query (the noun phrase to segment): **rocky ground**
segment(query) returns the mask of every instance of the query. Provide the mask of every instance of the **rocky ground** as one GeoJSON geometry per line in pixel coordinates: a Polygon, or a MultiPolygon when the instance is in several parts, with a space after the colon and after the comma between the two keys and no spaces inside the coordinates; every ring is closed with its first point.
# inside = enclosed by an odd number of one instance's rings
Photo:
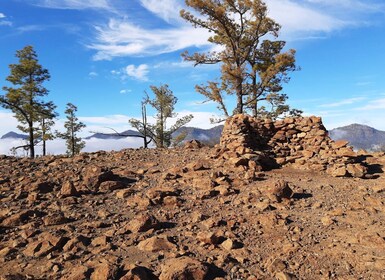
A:
{"type": "Polygon", "coordinates": [[[332,177],[324,172],[304,171],[290,166],[268,171],[255,170],[252,174],[239,162],[230,158],[231,166],[218,159],[219,149],[191,145],[184,148],[161,150],[154,149],[124,150],[119,152],[82,154],[74,158],[48,157],[32,160],[2,156],[0,162],[0,279],[180,279],[385,279],[385,175],[381,174],[385,158],[382,154],[367,156],[365,162],[369,165],[370,179],[332,177]]]}

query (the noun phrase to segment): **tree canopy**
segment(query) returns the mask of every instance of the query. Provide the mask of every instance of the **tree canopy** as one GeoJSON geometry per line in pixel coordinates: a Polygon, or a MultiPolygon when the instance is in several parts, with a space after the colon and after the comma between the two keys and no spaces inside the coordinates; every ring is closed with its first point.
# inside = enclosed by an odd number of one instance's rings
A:
{"type": "Polygon", "coordinates": [[[66,111],[65,112],[67,120],[64,125],[66,131],[63,133],[56,132],[58,137],[66,140],[67,154],[72,157],[77,154],[85,147],[85,142],[77,135],[81,130],[87,126],[78,120],[77,116],[76,118],[77,107],[71,103],[67,103],[66,111]]]}
{"type": "Polygon", "coordinates": [[[43,98],[48,94],[48,90],[42,84],[50,79],[50,75],[47,69],[43,68],[38,61],[37,55],[32,46],[27,46],[16,52],[16,56],[20,61],[16,64],[9,65],[11,74],[5,79],[14,86],[4,86],[3,89],[7,94],[0,96],[0,105],[6,109],[10,109],[15,115],[20,124],[18,127],[23,132],[28,133],[29,149],[31,159],[35,157],[35,146],[41,136],[36,126],[41,119],[52,120],[57,115],[54,111],[56,107],[53,103],[44,101],[43,98]]]}
{"type": "Polygon", "coordinates": [[[236,107],[231,114],[242,113],[248,110],[255,116],[266,111],[266,107],[259,110],[259,102],[263,101],[271,104],[273,108],[284,112],[289,110],[288,106],[283,106],[288,96],[281,93],[282,84],[289,81],[288,73],[297,69],[295,62],[295,50],[291,49],[283,53],[285,41],[277,40],[281,26],[267,15],[268,10],[266,4],[259,0],[186,0],[186,5],[199,14],[184,10],[180,11],[181,17],[197,27],[207,29],[212,35],[208,41],[219,46],[220,51],[213,51],[205,53],[196,53],[191,55],[187,52],[182,54],[185,60],[194,62],[195,65],[204,64],[214,64],[221,63],[221,81],[209,81],[207,85],[196,86],[196,90],[210,100],[216,102],[226,117],[230,115],[225,102],[225,95],[236,95],[236,107]]]}
{"type": "Polygon", "coordinates": [[[141,133],[145,138],[145,142],[147,137],[151,139],[156,145],[159,148],[169,147],[172,142],[172,134],[178,130],[181,127],[190,122],[193,117],[191,114],[177,119],[174,125],[168,128],[167,127],[167,119],[177,117],[177,115],[174,111],[174,107],[178,100],[170,89],[168,85],[162,85],[158,87],[153,86],[149,86],[155,96],[152,100],[147,93],[143,103],[142,114],[144,113],[142,120],[132,119],[129,120],[130,124],[141,133]],[[147,103],[156,110],[156,124],[148,124],[147,121],[145,106],[147,103]]]}

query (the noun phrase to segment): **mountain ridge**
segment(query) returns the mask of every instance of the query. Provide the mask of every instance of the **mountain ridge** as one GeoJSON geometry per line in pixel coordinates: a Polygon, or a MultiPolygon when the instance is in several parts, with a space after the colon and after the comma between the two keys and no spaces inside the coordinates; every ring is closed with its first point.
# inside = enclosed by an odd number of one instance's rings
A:
{"type": "MultiPolygon", "coordinates": [[[[375,151],[381,149],[381,147],[385,146],[385,131],[378,130],[372,127],[365,125],[355,123],[340,127],[329,130],[329,135],[332,140],[347,140],[355,150],[362,149],[375,151]]],[[[180,129],[172,135],[175,137],[182,133],[186,133],[185,141],[187,141],[195,139],[200,141],[205,144],[212,145],[219,143],[222,130],[223,130],[223,125],[219,125],[212,128],[206,129],[185,126],[180,128],[180,129]]],[[[126,135],[140,136],[139,132],[132,130],[128,130],[118,133],[95,133],[84,138],[88,140],[92,138],[108,140],[115,140],[130,137],[126,135]]],[[[11,131],[2,136],[0,139],[21,139],[25,140],[29,136],[11,131]]]]}
{"type": "Polygon", "coordinates": [[[345,126],[336,128],[329,131],[329,136],[334,140],[344,140],[349,141],[350,145],[356,149],[375,150],[381,149],[380,148],[385,145],[385,131],[378,130],[372,127],[365,125],[355,123],[345,126]]]}

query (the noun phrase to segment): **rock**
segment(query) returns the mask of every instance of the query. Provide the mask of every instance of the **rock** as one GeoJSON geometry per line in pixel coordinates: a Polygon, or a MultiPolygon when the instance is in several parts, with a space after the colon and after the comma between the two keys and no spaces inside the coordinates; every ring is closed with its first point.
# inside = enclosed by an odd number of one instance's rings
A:
{"type": "Polygon", "coordinates": [[[197,240],[204,243],[205,244],[218,244],[220,240],[220,237],[214,233],[210,232],[199,232],[197,235],[197,240]]]}
{"type": "Polygon", "coordinates": [[[130,221],[128,227],[130,231],[135,232],[145,232],[151,229],[154,229],[159,227],[159,222],[154,216],[147,214],[140,214],[139,216],[134,219],[130,221]]]}
{"type": "Polygon", "coordinates": [[[36,256],[37,257],[43,256],[48,254],[54,250],[54,246],[53,246],[47,241],[34,241],[36,242],[29,243],[26,248],[23,252],[24,255],[30,257],[36,256]]]}
{"type": "Polygon", "coordinates": [[[334,148],[334,149],[338,149],[346,147],[349,143],[348,141],[342,140],[337,140],[336,142],[335,140],[333,144],[332,144],[334,148]]]}
{"type": "Polygon", "coordinates": [[[94,271],[91,275],[90,279],[93,280],[108,280],[115,279],[117,275],[118,271],[118,268],[114,265],[107,263],[103,263],[95,267],[94,271]]]}
{"type": "Polygon", "coordinates": [[[275,279],[278,280],[292,280],[297,279],[290,274],[285,272],[279,272],[275,274],[275,279]]]}
{"type": "Polygon", "coordinates": [[[207,266],[198,261],[188,257],[183,257],[179,258],[169,259],[168,258],[162,267],[162,272],[159,277],[159,280],[180,280],[185,279],[204,280],[208,274],[208,270],[207,266]]]}
{"type": "Polygon", "coordinates": [[[106,246],[109,242],[109,238],[106,236],[101,236],[94,238],[91,243],[92,246],[106,246]]]}
{"type": "Polygon", "coordinates": [[[345,166],[332,166],[327,169],[327,173],[335,177],[344,177],[348,174],[345,166]]]}
{"type": "MultiPolygon", "coordinates": [[[[236,115],[227,119],[222,132],[220,143],[221,150],[219,159],[224,159],[224,163],[234,167],[248,169],[245,167],[254,168],[261,167],[263,171],[275,168],[280,165],[294,164],[302,169],[323,171],[328,168],[333,176],[340,177],[351,175],[350,172],[344,172],[341,167],[355,162],[360,166],[359,170],[351,170],[355,177],[364,178],[362,174],[367,172],[363,165],[362,160],[348,145],[348,141],[332,141],[329,137],[321,119],[316,117],[308,117],[286,118],[281,121],[273,122],[269,120],[259,118],[255,118],[245,115],[236,115]],[[270,160],[258,161],[256,166],[249,165],[251,160],[244,156],[255,151],[267,151],[274,156],[275,162],[270,160]],[[247,158],[249,162],[247,165],[247,158]]],[[[265,152],[265,158],[269,160],[269,154],[265,152]]],[[[238,169],[241,172],[246,170],[238,169]]]]}
{"type": "Polygon", "coordinates": [[[0,249],[0,258],[2,258],[6,257],[11,254],[15,252],[16,252],[16,250],[10,247],[7,247],[0,249]]]}
{"type": "Polygon", "coordinates": [[[87,188],[91,190],[92,191],[96,191],[99,187],[102,182],[109,181],[113,181],[114,177],[114,175],[112,171],[98,166],[87,166],[84,171],[83,174],[83,181],[87,188]]]}
{"type": "Polygon", "coordinates": [[[132,193],[133,195],[133,191],[129,189],[122,189],[124,190],[120,190],[116,192],[116,197],[119,198],[123,199],[129,197],[132,193]]]}
{"type": "Polygon", "coordinates": [[[118,189],[124,188],[125,186],[126,185],[122,182],[118,181],[105,181],[100,183],[98,191],[101,193],[105,193],[118,189]]]}
{"type": "Polygon", "coordinates": [[[233,249],[237,249],[242,247],[242,243],[241,243],[237,241],[235,241],[230,238],[227,239],[223,242],[221,244],[222,247],[228,251],[231,251],[233,249]]]}
{"type": "Polygon", "coordinates": [[[24,210],[20,212],[12,215],[3,220],[1,224],[5,227],[8,227],[20,225],[26,222],[28,218],[35,214],[35,212],[30,210],[24,210]]]}
{"type": "Polygon", "coordinates": [[[184,149],[199,149],[203,147],[202,143],[200,141],[196,140],[189,140],[191,141],[187,141],[184,145],[184,149]]]}
{"type": "Polygon", "coordinates": [[[39,182],[32,184],[30,189],[27,191],[36,191],[40,193],[48,193],[53,191],[54,186],[55,185],[50,182],[39,182]]]}
{"type": "Polygon", "coordinates": [[[327,227],[328,226],[332,225],[334,222],[332,218],[328,216],[325,216],[321,218],[321,221],[323,225],[327,227]]]}
{"type": "Polygon", "coordinates": [[[289,186],[288,182],[287,182],[283,180],[276,180],[278,181],[274,182],[274,185],[269,188],[269,194],[276,198],[278,201],[279,202],[283,200],[281,199],[289,199],[292,197],[293,193],[292,189],[289,186]]]}
{"type": "Polygon", "coordinates": [[[353,177],[358,178],[364,178],[367,173],[367,168],[363,166],[360,164],[348,164],[346,167],[347,172],[353,177]]]}
{"type": "Polygon", "coordinates": [[[154,236],[150,238],[140,242],[138,245],[138,248],[143,251],[155,252],[162,251],[175,251],[177,250],[177,246],[169,241],[167,236],[163,235],[159,236],[154,236]]]}
{"type": "Polygon", "coordinates": [[[57,213],[52,213],[46,216],[42,219],[44,223],[45,227],[46,226],[58,225],[63,224],[68,222],[68,220],[64,215],[62,212],[55,212],[57,213]]]}
{"type": "Polygon", "coordinates": [[[83,280],[90,279],[90,271],[91,271],[89,267],[83,265],[80,265],[73,267],[69,273],[60,279],[67,280],[83,280]]]}
{"type": "MultiPolygon", "coordinates": [[[[128,272],[122,277],[118,280],[154,280],[158,279],[148,268],[140,266],[134,265],[130,265],[129,269],[128,267],[128,272]]],[[[126,268],[123,270],[127,270],[126,268]]]]}
{"type": "Polygon", "coordinates": [[[161,186],[159,187],[151,188],[151,189],[147,191],[146,196],[155,204],[162,204],[165,197],[172,196],[178,196],[178,191],[171,187],[161,186]]]}
{"type": "Polygon", "coordinates": [[[66,181],[62,186],[60,192],[60,196],[62,197],[75,196],[79,195],[79,193],[75,187],[72,181],[66,181]]]}
{"type": "Polygon", "coordinates": [[[280,259],[276,259],[269,265],[268,270],[270,273],[281,272],[286,269],[286,263],[282,260],[280,259]]]}

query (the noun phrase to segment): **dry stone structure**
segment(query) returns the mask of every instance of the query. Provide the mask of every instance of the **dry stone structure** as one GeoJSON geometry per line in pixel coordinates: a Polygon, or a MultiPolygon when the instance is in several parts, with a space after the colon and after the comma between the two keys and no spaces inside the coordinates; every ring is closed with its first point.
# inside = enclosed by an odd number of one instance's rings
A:
{"type": "MultiPolygon", "coordinates": [[[[353,150],[346,141],[334,141],[329,137],[320,117],[306,117],[286,118],[282,120],[274,121],[267,119],[257,119],[247,115],[238,114],[234,116],[226,121],[221,138],[220,146],[222,150],[221,157],[231,161],[248,167],[252,166],[251,160],[255,162],[255,155],[259,154],[257,162],[262,168],[266,167],[266,158],[272,158],[279,166],[290,164],[300,169],[304,169],[320,171],[325,171],[333,176],[340,177],[351,176],[353,177],[364,178],[367,173],[367,169],[353,150]]],[[[271,161],[267,166],[271,168],[271,161]]]]}

